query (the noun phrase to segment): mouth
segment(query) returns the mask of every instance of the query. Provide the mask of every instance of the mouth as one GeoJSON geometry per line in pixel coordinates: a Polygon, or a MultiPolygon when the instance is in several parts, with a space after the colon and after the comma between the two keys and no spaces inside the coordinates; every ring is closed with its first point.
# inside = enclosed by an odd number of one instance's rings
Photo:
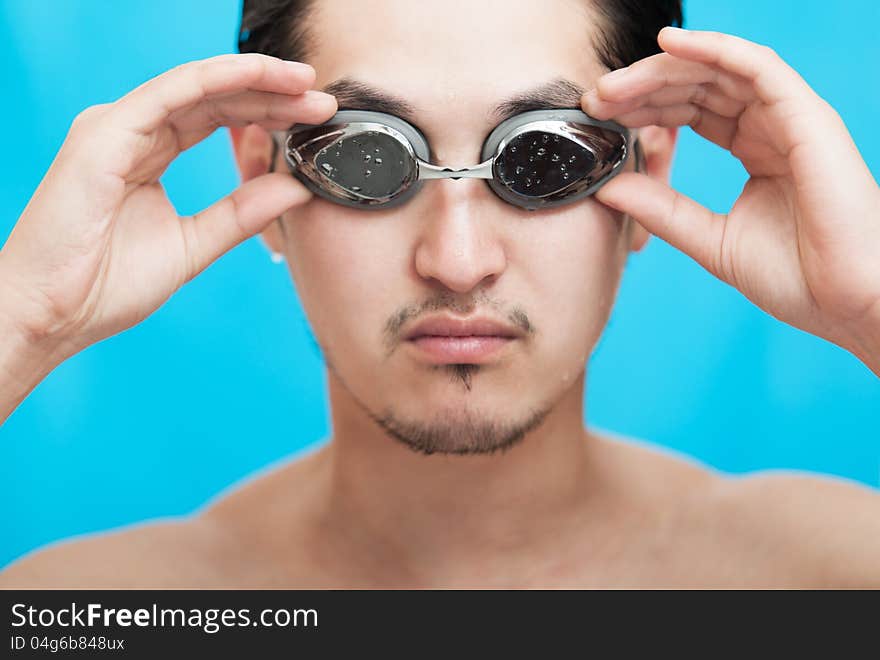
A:
{"type": "Polygon", "coordinates": [[[523,332],[517,327],[487,316],[473,316],[464,318],[448,315],[439,315],[423,319],[405,335],[405,343],[413,347],[420,358],[432,364],[481,364],[497,358],[501,351],[515,342],[523,336],[523,332]]]}
{"type": "Polygon", "coordinates": [[[494,358],[503,348],[516,341],[516,337],[491,335],[445,336],[438,335],[420,335],[406,341],[433,364],[481,364],[494,358]]]}

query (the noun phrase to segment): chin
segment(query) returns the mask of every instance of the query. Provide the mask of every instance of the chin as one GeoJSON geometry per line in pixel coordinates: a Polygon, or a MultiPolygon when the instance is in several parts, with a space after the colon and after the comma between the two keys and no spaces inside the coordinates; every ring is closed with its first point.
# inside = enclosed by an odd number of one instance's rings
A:
{"type": "Polygon", "coordinates": [[[502,412],[477,409],[472,407],[447,405],[430,413],[411,418],[395,408],[389,407],[373,418],[388,436],[415,452],[427,455],[436,454],[445,455],[485,455],[505,452],[524,441],[530,431],[539,426],[548,413],[549,409],[531,409],[516,417],[511,417],[502,412]]]}

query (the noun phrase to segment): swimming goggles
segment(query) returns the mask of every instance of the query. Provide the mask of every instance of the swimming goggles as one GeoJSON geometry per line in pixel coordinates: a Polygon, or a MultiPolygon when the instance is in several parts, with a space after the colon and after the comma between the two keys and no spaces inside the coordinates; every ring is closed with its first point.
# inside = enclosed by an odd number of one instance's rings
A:
{"type": "MultiPolygon", "coordinates": [[[[329,120],[319,125],[297,124],[288,131],[274,132],[275,148],[281,150],[292,174],[316,195],[339,204],[362,209],[384,209],[402,204],[417,193],[426,179],[482,178],[499,198],[520,208],[533,210],[573,203],[590,195],[622,170],[637,141],[636,132],[614,122],[597,120],[576,109],[549,109],[524,112],[502,122],[490,133],[483,144],[480,165],[458,169],[431,164],[429,143],[423,133],[411,124],[393,115],[376,111],[340,110],[329,120]]],[[[639,154],[636,148],[636,172],[639,168],[639,154]]]]}

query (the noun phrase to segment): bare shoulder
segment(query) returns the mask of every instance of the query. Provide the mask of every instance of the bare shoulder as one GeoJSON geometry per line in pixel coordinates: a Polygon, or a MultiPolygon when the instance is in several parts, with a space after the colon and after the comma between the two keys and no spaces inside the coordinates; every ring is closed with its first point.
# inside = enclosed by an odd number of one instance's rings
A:
{"type": "Polygon", "coordinates": [[[231,485],[194,513],[186,516],[161,519],[59,541],[31,552],[0,571],[0,588],[145,588],[256,587],[274,579],[273,551],[279,534],[290,530],[296,521],[297,508],[308,509],[307,486],[317,456],[311,455],[259,472],[231,485]],[[285,525],[273,524],[284,519],[285,525]]]}
{"type": "Polygon", "coordinates": [[[158,520],[59,541],[33,551],[15,561],[0,572],[0,588],[124,588],[197,586],[201,584],[210,584],[217,570],[217,548],[222,546],[218,537],[222,532],[201,516],[158,520]]]}
{"type": "Polygon", "coordinates": [[[802,575],[815,585],[843,587],[880,587],[880,492],[852,481],[834,477],[787,471],[764,471],[746,476],[726,478],[717,482],[711,491],[709,510],[729,523],[732,532],[767,555],[784,558],[791,573],[802,575]]]}
{"type": "Polygon", "coordinates": [[[702,570],[713,584],[822,587],[880,587],[880,492],[856,482],[836,477],[793,471],[761,471],[742,476],[724,474],[689,457],[637,439],[603,432],[624,477],[627,488],[641,493],[642,498],[671,519],[675,546],[686,546],[690,573],[702,570]]]}
{"type": "Polygon", "coordinates": [[[643,497],[656,501],[663,506],[678,505],[713,488],[724,476],[691,457],[640,439],[605,430],[598,432],[592,431],[591,435],[598,440],[605,450],[604,455],[611,464],[611,468],[625,484],[628,491],[641,493],[643,497]]]}

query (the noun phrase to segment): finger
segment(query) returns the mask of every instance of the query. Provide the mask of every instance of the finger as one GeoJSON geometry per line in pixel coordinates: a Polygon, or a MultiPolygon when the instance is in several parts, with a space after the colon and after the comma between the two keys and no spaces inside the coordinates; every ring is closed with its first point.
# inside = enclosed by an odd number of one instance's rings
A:
{"type": "Polygon", "coordinates": [[[632,172],[623,172],[600,188],[595,194],[595,198],[603,204],[629,215],[649,231],[690,256],[715,276],[725,280],[721,256],[724,228],[726,218],[713,212],[662,183],[646,175],[632,172]]]}
{"type": "Polygon", "coordinates": [[[287,174],[271,173],[253,179],[243,184],[231,194],[194,216],[181,218],[181,227],[184,238],[187,258],[187,281],[193,278],[224,253],[248,238],[262,231],[276,218],[289,209],[306,203],[313,195],[301,183],[287,174]]]}
{"type": "MultiPolygon", "coordinates": [[[[110,175],[124,179],[151,180],[159,175],[180,152],[211,133],[221,122],[217,114],[210,111],[193,114],[205,122],[200,132],[193,123],[188,126],[189,135],[183,139],[172,120],[188,114],[194,107],[247,91],[279,95],[284,97],[301,96],[308,90],[308,98],[327,98],[315,103],[326,108],[326,115],[311,108],[312,100],[296,102],[306,104],[308,117],[320,116],[319,123],[329,117],[336,108],[334,96],[307,89],[314,82],[314,71],[310,66],[255,54],[222,56],[180,66],[146,83],[114,103],[87,109],[75,121],[65,144],[65,152],[75,157],[65,159],[74,169],[85,170],[95,175],[110,175]]],[[[266,127],[276,131],[278,124],[270,121],[266,127]]],[[[272,100],[274,106],[284,102],[272,100]]]]}
{"type": "Polygon", "coordinates": [[[725,117],[736,117],[747,107],[746,103],[725,94],[717,85],[710,83],[666,87],[645,95],[635,97],[623,102],[612,102],[601,99],[595,90],[591,90],[582,96],[582,104],[586,113],[598,119],[611,119],[645,106],[658,107],[691,104],[699,106],[725,117]]]}
{"type": "MultiPolygon", "coordinates": [[[[732,71],[752,81],[762,99],[768,103],[778,102],[773,115],[777,129],[776,141],[780,150],[788,156],[796,181],[803,182],[799,187],[805,198],[806,205],[821,208],[830,201],[854,197],[854,190],[871,188],[873,180],[844,123],[836,111],[808,86],[802,77],[770,48],[730,35],[714,32],[704,32],[665,28],[658,35],[659,44],[668,53],[732,71]],[[828,164],[833,164],[836,177],[827,176],[828,164]],[[823,185],[812,185],[821,180],[823,185]]],[[[817,226],[817,232],[829,232],[830,240],[834,240],[834,228],[817,226]]]]}
{"type": "Polygon", "coordinates": [[[737,100],[748,102],[756,98],[755,90],[749,80],[704,63],[691,61],[665,53],[659,53],[638,61],[628,67],[607,73],[597,80],[595,88],[601,99],[614,102],[622,102],[640,96],[644,96],[667,87],[671,87],[710,83],[716,86],[725,94],[737,100]]]}
{"type": "Polygon", "coordinates": [[[740,76],[751,83],[758,97],[764,102],[770,104],[786,99],[809,96],[812,91],[799,74],[786,63],[770,48],[733,35],[710,31],[695,31],[665,26],[658,35],[658,43],[666,53],[695,63],[700,62],[722,71],[740,76]]]}
{"type": "Polygon", "coordinates": [[[625,126],[633,128],[647,126],[662,126],[666,127],[681,126],[690,126],[695,132],[725,149],[730,150],[738,128],[737,119],[722,116],[696,105],[685,104],[665,107],[643,107],[631,112],[617,116],[616,120],[625,126]]]}
{"type": "Polygon", "coordinates": [[[117,144],[113,145],[109,135],[103,141],[104,149],[97,139],[90,147],[93,158],[104,170],[131,183],[145,183],[157,180],[180,153],[204,139],[220,126],[238,126],[255,123],[270,131],[286,130],[296,122],[321,123],[333,115],[337,107],[336,98],[322,92],[310,90],[302,94],[289,97],[270,93],[250,92],[203,102],[179,115],[172,115],[165,126],[149,140],[147,153],[141,148],[123,149],[117,144]],[[97,153],[101,154],[101,159],[94,159],[97,153]]]}
{"type": "Polygon", "coordinates": [[[304,63],[288,61],[256,53],[224,55],[181,65],[143,84],[116,102],[116,111],[109,119],[120,126],[147,135],[168,119],[171,114],[215,96],[250,90],[289,95],[301,94],[313,85],[315,77],[314,68],[304,63]]]}
{"type": "Polygon", "coordinates": [[[309,90],[301,94],[289,95],[249,91],[207,100],[172,116],[169,120],[179,133],[179,145],[181,149],[186,149],[202,140],[219,126],[241,126],[256,124],[270,131],[288,129],[295,123],[322,123],[337,111],[337,102],[333,96],[314,90],[309,90]]]}

